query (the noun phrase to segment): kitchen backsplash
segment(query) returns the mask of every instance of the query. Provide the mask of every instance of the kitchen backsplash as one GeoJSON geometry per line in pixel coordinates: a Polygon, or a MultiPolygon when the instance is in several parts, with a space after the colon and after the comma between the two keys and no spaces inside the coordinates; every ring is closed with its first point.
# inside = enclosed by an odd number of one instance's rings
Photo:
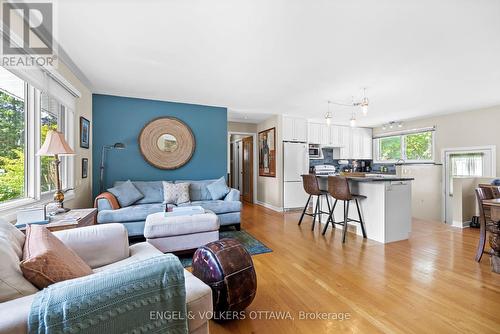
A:
{"type": "MultiPolygon", "coordinates": [[[[319,165],[335,165],[337,170],[351,169],[353,160],[333,159],[333,151],[330,149],[323,149],[323,159],[309,159],[310,168],[319,165]],[[347,161],[347,164],[340,164],[341,160],[342,162],[347,161]]],[[[385,164],[375,163],[371,160],[358,160],[358,166],[362,166],[363,161],[365,166],[369,166],[372,172],[377,172],[391,174],[396,174],[396,169],[394,164],[385,164]],[[384,169],[387,168],[387,171],[384,169]]]]}

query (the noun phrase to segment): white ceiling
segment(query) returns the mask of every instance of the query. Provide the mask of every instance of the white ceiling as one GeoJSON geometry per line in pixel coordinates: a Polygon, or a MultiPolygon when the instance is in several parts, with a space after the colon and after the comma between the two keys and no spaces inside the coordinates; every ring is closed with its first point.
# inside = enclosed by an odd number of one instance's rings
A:
{"type": "MultiPolygon", "coordinates": [[[[357,116],[359,125],[371,126],[387,122],[472,109],[500,104],[500,0],[315,0],[238,0],[204,1],[200,0],[150,1],[73,0],[58,2],[59,42],[69,56],[90,81],[93,92],[228,107],[232,119],[258,121],[265,115],[281,113],[321,119],[327,108],[327,100],[350,101],[352,95],[360,96],[362,87],[367,87],[371,104],[368,117],[357,116]]],[[[350,108],[333,107],[335,122],[346,123],[350,117],[350,108]]]]}

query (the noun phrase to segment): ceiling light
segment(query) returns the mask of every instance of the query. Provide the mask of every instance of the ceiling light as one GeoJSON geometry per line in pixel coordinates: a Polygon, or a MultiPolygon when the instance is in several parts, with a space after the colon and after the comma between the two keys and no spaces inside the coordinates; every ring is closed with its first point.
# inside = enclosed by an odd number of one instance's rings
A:
{"type": "Polygon", "coordinates": [[[369,100],[366,95],[366,88],[364,88],[363,91],[363,96],[361,100],[356,101],[353,96],[351,103],[345,102],[333,102],[329,101],[328,104],[332,103],[336,105],[351,107],[361,107],[363,115],[366,115],[368,112],[369,100]]]}
{"type": "Polygon", "coordinates": [[[395,122],[390,122],[389,124],[389,128],[392,129],[394,125],[392,124],[395,122]]]}
{"type": "Polygon", "coordinates": [[[332,102],[328,101],[328,107],[326,115],[325,113],[325,118],[327,126],[330,126],[331,124],[332,115],[330,111],[330,103],[332,102]]]}
{"type": "Polygon", "coordinates": [[[363,98],[360,103],[360,107],[361,105],[363,115],[365,115],[366,116],[368,112],[368,108],[369,102],[368,98],[366,96],[366,88],[364,88],[363,93],[363,98]]]}
{"type": "Polygon", "coordinates": [[[386,130],[387,126],[386,128],[386,124],[383,124],[382,126],[382,130],[386,130]]]}
{"type": "Polygon", "coordinates": [[[352,127],[356,127],[356,121],[355,114],[354,111],[350,120],[350,126],[352,127]]]}
{"type": "Polygon", "coordinates": [[[403,125],[402,122],[399,122],[398,125],[399,128],[402,128],[403,125]]]}
{"type": "Polygon", "coordinates": [[[367,104],[363,104],[362,107],[362,111],[363,115],[365,115],[366,116],[368,112],[368,102],[365,103],[367,104]]]}

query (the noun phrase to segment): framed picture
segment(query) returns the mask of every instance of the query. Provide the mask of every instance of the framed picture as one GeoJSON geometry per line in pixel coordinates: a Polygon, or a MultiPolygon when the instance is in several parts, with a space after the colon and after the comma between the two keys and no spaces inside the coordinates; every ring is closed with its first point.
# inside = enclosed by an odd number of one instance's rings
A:
{"type": "Polygon", "coordinates": [[[89,149],[90,125],[90,121],[84,117],[80,117],[80,147],[89,149]]]}
{"type": "Polygon", "coordinates": [[[270,177],[276,177],[276,130],[274,127],[269,129],[259,132],[258,136],[259,160],[259,176],[270,177]]]}
{"type": "Polygon", "coordinates": [[[88,159],[86,158],[82,158],[82,179],[88,177],[88,159]]]}

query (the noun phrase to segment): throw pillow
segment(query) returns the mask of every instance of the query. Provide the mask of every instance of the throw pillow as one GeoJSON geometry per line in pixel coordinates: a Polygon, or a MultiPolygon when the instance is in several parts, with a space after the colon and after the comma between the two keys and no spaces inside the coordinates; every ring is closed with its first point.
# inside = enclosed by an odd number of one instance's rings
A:
{"type": "Polygon", "coordinates": [[[22,258],[22,251],[25,237],[23,233],[12,224],[1,219],[0,220],[0,262],[1,266],[0,275],[0,303],[36,293],[39,290],[23,277],[23,276],[20,266],[20,262],[22,258]]]}
{"type": "Polygon", "coordinates": [[[92,274],[92,269],[73,251],[69,248],[45,227],[38,225],[29,225],[26,230],[26,238],[24,246],[23,259],[20,265],[22,271],[25,278],[38,288],[42,289],[54,283],[87,275],[92,274]]]}
{"type": "Polygon", "coordinates": [[[180,204],[185,203],[190,201],[189,192],[189,187],[190,183],[185,182],[177,183],[167,182],[163,181],[164,199],[164,204],[180,204]]]}
{"type": "Polygon", "coordinates": [[[114,187],[106,190],[114,195],[117,199],[121,207],[125,207],[131,205],[136,202],[143,198],[144,196],[130,180],[129,180],[119,185],[114,187]]]}
{"type": "Polygon", "coordinates": [[[226,181],[224,177],[220,178],[214,182],[208,185],[207,188],[210,193],[213,200],[218,200],[222,199],[230,192],[230,188],[226,185],[226,181]]]}

